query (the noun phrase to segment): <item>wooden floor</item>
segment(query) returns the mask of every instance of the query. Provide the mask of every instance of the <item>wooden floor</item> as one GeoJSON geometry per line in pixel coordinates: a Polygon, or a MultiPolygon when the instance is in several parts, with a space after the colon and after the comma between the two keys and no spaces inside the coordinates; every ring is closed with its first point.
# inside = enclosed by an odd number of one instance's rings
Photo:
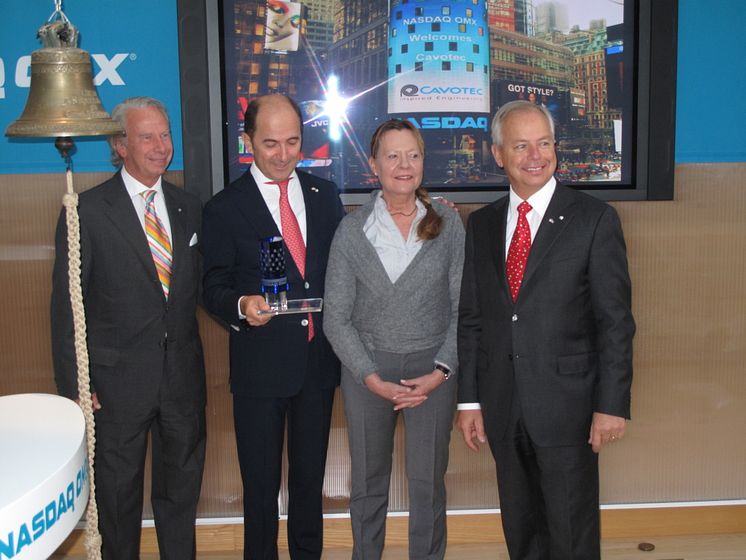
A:
{"type": "MultiPolygon", "coordinates": [[[[602,556],[604,560],[746,560],[746,534],[727,534],[723,535],[684,536],[680,537],[658,537],[627,539],[613,539],[605,540],[602,545],[602,556]],[[654,551],[644,552],[637,548],[640,542],[652,543],[655,547],[654,551]]],[[[482,544],[478,545],[454,545],[447,547],[446,560],[508,560],[507,551],[504,544],[482,544]]],[[[347,560],[350,556],[350,549],[326,549],[323,556],[324,560],[347,560]]],[[[235,553],[230,554],[207,553],[198,555],[198,560],[239,560],[242,555],[235,553]]],[[[384,552],[383,560],[407,560],[407,552],[405,548],[389,548],[384,552]]],[[[52,555],[52,559],[83,560],[84,556],[72,555],[62,556],[52,555]]],[[[158,555],[142,555],[142,560],[158,560],[158,555]]],[[[280,551],[280,560],[289,560],[289,554],[285,551],[280,551]]]]}

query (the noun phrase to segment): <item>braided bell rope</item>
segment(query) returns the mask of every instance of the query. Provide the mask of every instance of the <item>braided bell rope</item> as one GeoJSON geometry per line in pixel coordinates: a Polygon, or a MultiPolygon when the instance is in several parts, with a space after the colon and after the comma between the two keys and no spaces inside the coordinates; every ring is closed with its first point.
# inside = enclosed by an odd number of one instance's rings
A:
{"type": "Polygon", "coordinates": [[[74,192],[72,172],[69,166],[66,172],[67,192],[63,197],[63,204],[66,209],[66,220],[68,236],[68,261],[69,291],[74,323],[74,336],[78,376],[79,403],[85,417],[88,464],[89,496],[86,516],[85,545],[88,560],[101,560],[101,549],[102,539],[98,529],[98,512],[95,494],[94,460],[95,452],[95,423],[90,385],[89,361],[86,337],[86,326],[81,283],[80,227],[77,209],[79,196],[74,192]]]}

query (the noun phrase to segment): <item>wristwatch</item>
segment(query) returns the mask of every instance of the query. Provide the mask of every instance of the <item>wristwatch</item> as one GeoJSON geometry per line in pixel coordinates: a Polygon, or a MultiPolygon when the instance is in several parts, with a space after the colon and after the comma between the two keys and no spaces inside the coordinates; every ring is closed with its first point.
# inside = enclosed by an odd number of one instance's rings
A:
{"type": "Polygon", "coordinates": [[[435,364],[434,369],[436,369],[442,372],[445,380],[449,379],[451,375],[451,370],[447,367],[441,364],[435,364]]]}

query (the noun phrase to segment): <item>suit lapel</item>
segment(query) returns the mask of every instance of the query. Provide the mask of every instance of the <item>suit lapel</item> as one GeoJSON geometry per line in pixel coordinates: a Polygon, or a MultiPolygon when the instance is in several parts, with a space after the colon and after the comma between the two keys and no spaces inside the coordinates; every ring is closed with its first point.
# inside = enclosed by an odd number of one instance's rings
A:
{"type": "Polygon", "coordinates": [[[510,297],[505,264],[506,256],[505,252],[506,238],[507,217],[509,197],[506,196],[494,203],[494,208],[495,214],[492,219],[488,221],[488,239],[492,240],[490,248],[492,255],[492,261],[496,269],[497,275],[500,281],[501,289],[510,297]]]}
{"type": "Polygon", "coordinates": [[[167,186],[163,181],[162,188],[168,213],[171,231],[172,259],[172,270],[170,292],[174,292],[179,279],[186,276],[180,271],[184,265],[188,241],[186,238],[187,233],[186,226],[187,218],[186,213],[186,209],[181,205],[172,189],[177,187],[167,186]]]}
{"type": "MultiPolygon", "coordinates": [[[[313,185],[313,180],[310,176],[296,172],[298,176],[302,190],[306,212],[306,250],[305,277],[309,278],[318,273],[317,268],[320,261],[318,257],[319,251],[319,233],[317,229],[322,221],[324,210],[320,202],[319,189],[313,185]]],[[[292,262],[292,258],[288,259],[292,262]]]]}
{"type": "Polygon", "coordinates": [[[573,201],[569,189],[558,184],[533,242],[526,267],[519,296],[524,293],[524,289],[539,266],[551,249],[557,239],[572,220],[573,216],[573,201]]]}
{"type": "MultiPolygon", "coordinates": [[[[109,206],[104,213],[121,233],[123,237],[131,247],[138,260],[143,267],[146,274],[153,279],[157,278],[157,274],[146,236],[120,175],[117,173],[107,195],[106,200],[109,206]]],[[[155,286],[155,283],[150,283],[155,286]]]]}
{"type": "Polygon", "coordinates": [[[280,236],[281,234],[250,172],[248,170],[243,176],[243,181],[236,186],[245,195],[239,198],[239,210],[244,216],[247,227],[253,227],[256,231],[258,237],[262,238],[273,235],[280,236]]]}

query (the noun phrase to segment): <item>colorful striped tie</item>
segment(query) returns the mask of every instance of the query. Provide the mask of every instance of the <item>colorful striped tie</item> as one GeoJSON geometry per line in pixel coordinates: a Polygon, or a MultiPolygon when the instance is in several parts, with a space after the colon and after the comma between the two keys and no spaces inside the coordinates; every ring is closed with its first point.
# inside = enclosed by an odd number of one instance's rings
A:
{"type": "Polygon", "coordinates": [[[166,299],[168,299],[172,269],[172,247],[166,230],[162,222],[157,216],[154,199],[157,191],[153,190],[149,190],[139,193],[145,201],[145,212],[144,217],[146,234],[157,273],[166,299]]]}

